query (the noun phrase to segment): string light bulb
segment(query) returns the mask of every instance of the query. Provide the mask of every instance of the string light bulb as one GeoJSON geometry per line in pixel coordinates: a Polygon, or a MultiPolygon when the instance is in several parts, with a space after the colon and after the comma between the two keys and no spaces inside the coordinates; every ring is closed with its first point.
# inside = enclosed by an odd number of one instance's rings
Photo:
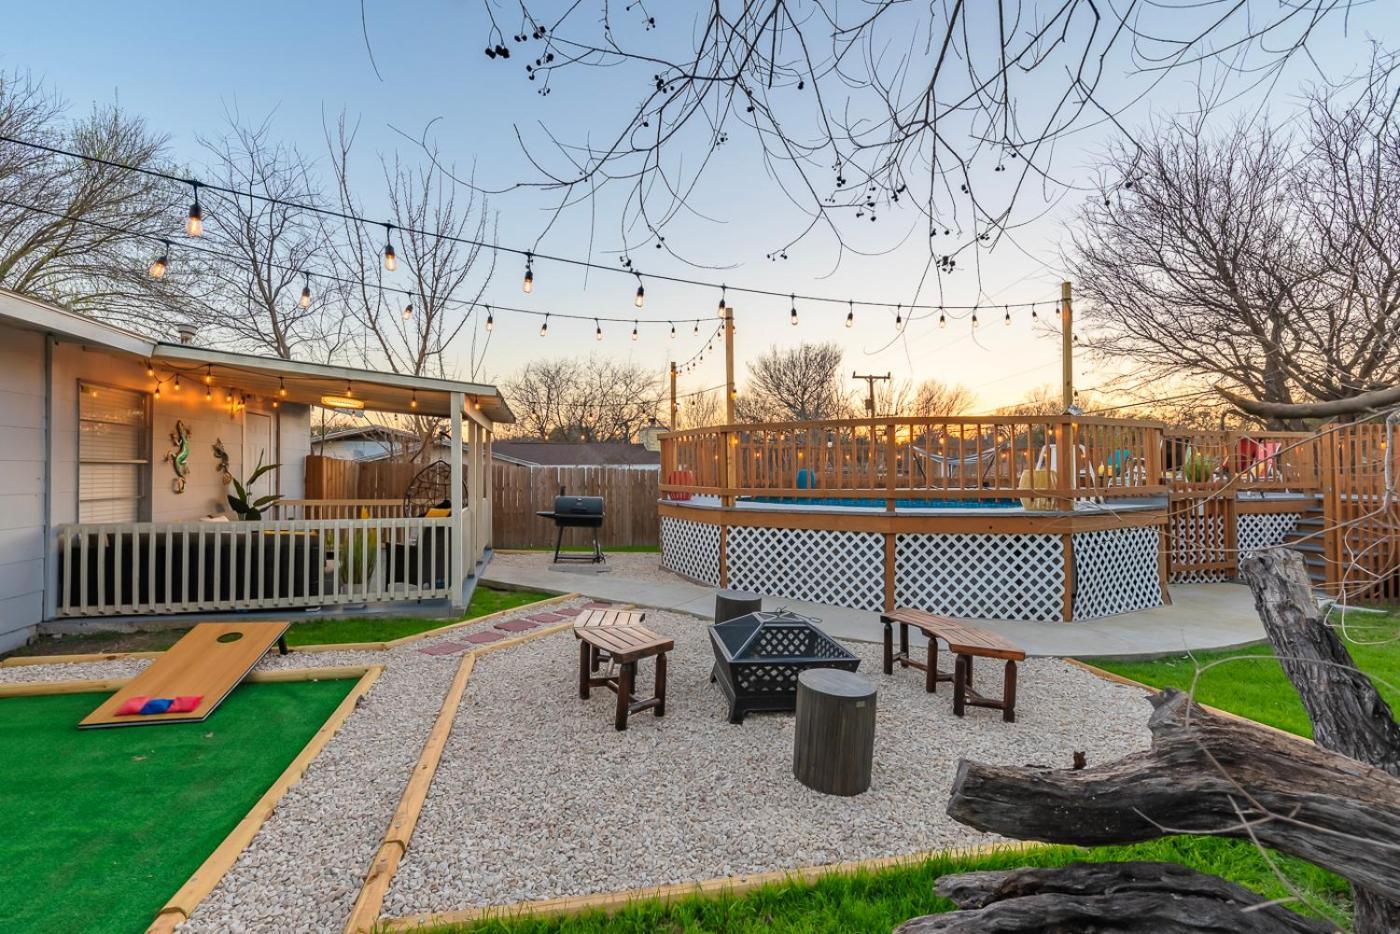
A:
{"type": "Polygon", "coordinates": [[[977,314],[977,310],[978,309],[974,308],[971,315],[971,325],[974,329],[978,327],[979,323],[977,314]]]}
{"type": "Polygon", "coordinates": [[[645,291],[639,275],[638,276],[638,284],[634,300],[635,307],[640,308],[644,307],[644,301],[645,291]]]}
{"type": "Polygon", "coordinates": [[[148,359],[146,369],[146,375],[149,377],[155,377],[155,371],[152,363],[148,359]]]}
{"type": "Polygon", "coordinates": [[[204,383],[207,385],[212,385],[213,380],[212,373],[212,365],[206,365],[206,373],[203,378],[204,383]]]}
{"type": "Polygon", "coordinates": [[[402,318],[405,322],[411,319],[414,311],[411,293],[405,293],[408,302],[403,309],[402,314],[402,318]]]}
{"type": "Polygon", "coordinates": [[[386,241],[383,253],[383,260],[384,266],[387,271],[392,272],[397,269],[397,258],[392,243],[392,231],[393,227],[390,223],[385,223],[386,241]]]}
{"type": "Polygon", "coordinates": [[[411,409],[416,409],[418,406],[418,401],[416,397],[416,390],[414,390],[411,395],[410,406],[411,409]]]}
{"type": "Polygon", "coordinates": [[[638,322],[634,319],[634,327],[631,333],[631,339],[634,343],[638,338],[638,322]]]}
{"type": "Polygon", "coordinates": [[[187,235],[194,237],[200,237],[203,233],[202,210],[198,196],[199,182],[191,181],[194,195],[193,201],[188,212],[185,228],[187,235]]]}
{"type": "Polygon", "coordinates": [[[489,305],[486,307],[488,312],[485,324],[485,330],[490,333],[494,328],[494,320],[493,313],[489,305]]]}
{"type": "Polygon", "coordinates": [[[532,254],[527,252],[526,255],[526,266],[522,284],[522,291],[527,294],[532,293],[534,281],[532,267],[532,254]]]}
{"type": "Polygon", "coordinates": [[[310,306],[312,299],[312,295],[310,285],[310,277],[309,273],[304,273],[305,277],[305,284],[300,297],[299,302],[300,307],[304,309],[310,306]]]}
{"type": "Polygon", "coordinates": [[[699,330],[699,323],[697,319],[693,329],[693,334],[698,336],[699,330]]]}
{"type": "Polygon", "coordinates": [[[902,305],[897,305],[897,308],[895,324],[897,329],[902,328],[902,305]]]}
{"type": "Polygon", "coordinates": [[[600,323],[595,318],[595,340],[601,342],[603,339],[603,334],[600,323]]]}
{"type": "Polygon", "coordinates": [[[1031,309],[1031,316],[1032,320],[1038,320],[1038,317],[1036,307],[1033,303],[1031,309]]]}
{"type": "Polygon", "coordinates": [[[353,386],[351,382],[347,381],[346,389],[344,394],[348,398],[354,398],[353,386]]]}
{"type": "Polygon", "coordinates": [[[161,391],[160,384],[158,381],[153,393],[154,399],[159,400],[161,397],[161,391]]]}
{"type": "Polygon", "coordinates": [[[539,330],[539,336],[544,338],[547,334],[549,320],[549,316],[547,313],[539,330]]]}
{"type": "Polygon", "coordinates": [[[148,268],[148,272],[151,277],[159,280],[164,278],[168,270],[169,260],[168,256],[169,248],[169,241],[162,241],[164,248],[161,253],[157,258],[148,268]]]}
{"type": "Polygon", "coordinates": [[[1010,327],[1012,323],[1011,317],[1009,313],[1009,306],[1004,306],[1004,326],[1010,327]]]}
{"type": "Polygon", "coordinates": [[[791,302],[792,302],[789,321],[791,326],[797,326],[799,321],[798,313],[795,304],[795,294],[790,296],[791,302]]]}
{"type": "Polygon", "coordinates": [[[849,329],[853,327],[854,322],[853,305],[853,301],[848,302],[849,307],[848,314],[845,320],[845,327],[849,329]]]}
{"type": "Polygon", "coordinates": [[[723,319],[726,315],[726,305],[725,292],[726,288],[723,284],[721,287],[721,296],[718,302],[717,311],[717,316],[723,319]]]}
{"type": "Polygon", "coordinates": [[[205,397],[206,401],[212,401],[212,389],[206,385],[206,392],[205,397]]]}
{"type": "Polygon", "coordinates": [[[675,326],[673,322],[668,322],[670,325],[670,337],[673,341],[676,336],[676,330],[675,326]]]}
{"type": "Polygon", "coordinates": [[[279,377],[279,396],[285,398],[287,395],[287,390],[285,386],[284,378],[279,377]]]}
{"type": "Polygon", "coordinates": [[[939,317],[938,326],[941,328],[946,328],[947,321],[943,310],[940,305],[939,313],[939,317]]]}
{"type": "Polygon", "coordinates": [[[173,384],[173,391],[178,392],[180,391],[181,387],[179,374],[178,373],[174,375],[173,384]]]}

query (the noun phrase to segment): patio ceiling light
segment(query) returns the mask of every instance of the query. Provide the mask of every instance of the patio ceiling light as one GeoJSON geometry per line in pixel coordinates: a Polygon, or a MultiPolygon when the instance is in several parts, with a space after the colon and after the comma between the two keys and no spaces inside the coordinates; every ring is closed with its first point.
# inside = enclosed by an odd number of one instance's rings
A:
{"type": "Polygon", "coordinates": [[[345,396],[323,395],[320,399],[321,406],[337,409],[362,410],[366,407],[363,400],[345,396]]]}

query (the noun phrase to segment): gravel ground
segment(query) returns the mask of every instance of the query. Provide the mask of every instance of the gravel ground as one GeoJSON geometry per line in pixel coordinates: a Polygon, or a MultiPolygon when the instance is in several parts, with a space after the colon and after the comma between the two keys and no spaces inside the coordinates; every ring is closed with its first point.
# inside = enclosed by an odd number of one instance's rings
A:
{"type": "MultiPolygon", "coordinates": [[[[195,932],[279,931],[340,931],[462,656],[428,656],[416,650],[478,629],[469,627],[438,638],[431,638],[390,651],[294,653],[287,656],[267,655],[257,669],[384,664],[386,668],[350,718],[290,790],[241,856],[181,930],[195,932]]],[[[0,668],[0,683],[132,677],[149,663],[146,659],[0,668]]],[[[503,620],[542,611],[525,607],[503,620]]],[[[562,606],[583,605],[582,599],[562,606]]]]}
{"type": "Polygon", "coordinates": [[[599,575],[609,577],[652,582],[668,580],[682,582],[686,580],[660,567],[660,553],[634,552],[607,553],[607,561],[603,565],[579,564],[553,564],[551,552],[496,552],[492,560],[493,567],[533,568],[548,568],[557,572],[589,576],[599,575]]]}
{"type": "MultiPolygon", "coordinates": [[[[953,822],[943,811],[956,762],[961,756],[995,763],[1069,765],[1074,750],[1086,751],[1090,763],[1103,762],[1148,745],[1148,706],[1140,691],[1111,684],[1055,659],[1035,659],[1021,666],[1016,724],[1003,723],[998,712],[972,708],[961,722],[951,714],[951,687],[929,697],[916,670],[882,676],[877,645],[850,645],[879,689],[873,787],[855,798],[829,797],[808,790],[791,777],[792,716],[754,714],[741,726],[730,726],[719,690],[708,679],[712,656],[701,620],[653,611],[647,625],[674,638],[666,716],[636,715],[625,734],[613,731],[611,692],[597,689],[587,703],[576,698],[576,643],[563,633],[479,659],[414,838],[388,894],[383,914],[393,917],[700,879],[957,846],[994,840],[953,822]]],[[[1000,681],[1000,667],[983,663],[981,679],[1000,681]]],[[[652,667],[645,662],[639,681],[649,687],[652,667]]]]}

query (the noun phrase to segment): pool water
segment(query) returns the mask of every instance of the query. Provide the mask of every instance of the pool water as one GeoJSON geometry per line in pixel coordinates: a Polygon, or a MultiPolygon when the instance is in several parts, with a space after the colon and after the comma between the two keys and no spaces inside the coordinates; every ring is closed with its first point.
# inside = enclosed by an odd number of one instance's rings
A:
{"type": "MultiPolygon", "coordinates": [[[[895,507],[901,509],[995,509],[1018,508],[1022,505],[1019,499],[895,499],[895,507]]],[[[871,509],[884,509],[886,501],[882,499],[873,499],[830,497],[742,497],[740,501],[769,504],[855,507],[871,509]]]]}

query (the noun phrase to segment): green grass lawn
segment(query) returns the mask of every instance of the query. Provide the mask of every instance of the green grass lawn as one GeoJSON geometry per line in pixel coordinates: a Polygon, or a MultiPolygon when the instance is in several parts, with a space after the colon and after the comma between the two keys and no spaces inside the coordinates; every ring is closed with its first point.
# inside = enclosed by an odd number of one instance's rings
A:
{"type": "MultiPolygon", "coordinates": [[[[1301,735],[1311,736],[1311,728],[1303,706],[1277,660],[1272,646],[1266,644],[1228,650],[1198,652],[1146,661],[1120,661],[1112,659],[1085,659],[1095,666],[1156,687],[1175,687],[1186,691],[1194,688],[1197,701],[1301,735]]],[[[1381,615],[1354,613],[1348,615],[1343,639],[1357,666],[1369,675],[1394,712],[1400,712],[1400,615],[1381,615]]]]}
{"type": "Polygon", "coordinates": [[[78,731],[76,724],[106,697],[92,693],[0,699],[0,744],[5,760],[0,799],[7,827],[0,837],[0,931],[140,932],[269,787],[351,689],[353,679],[317,682],[246,684],[237,688],[206,722],[78,731]]]}
{"type": "MultiPolygon", "coordinates": [[[[464,616],[441,619],[413,617],[361,617],[299,620],[288,630],[287,640],[290,645],[302,645],[389,641],[470,619],[548,599],[554,595],[526,590],[500,590],[478,585],[464,616]]],[[[187,629],[165,629],[151,632],[121,632],[102,630],[57,638],[50,636],[40,638],[10,654],[23,656],[144,651],[161,651],[167,649],[186,633],[187,629]]]]}
{"type": "MultiPolygon", "coordinates": [[[[650,934],[654,932],[749,934],[775,932],[789,934],[885,934],[912,917],[952,909],[952,903],[934,896],[933,883],[938,876],[957,871],[1004,869],[1023,865],[1054,866],[1080,860],[1168,859],[1231,879],[1273,898],[1289,898],[1293,894],[1273,873],[1265,859],[1247,842],[1201,837],[1178,837],[1134,846],[1091,849],[1049,847],[1027,852],[1007,852],[959,860],[938,858],[913,866],[827,877],[812,884],[793,882],[772,884],[739,896],[689,897],[666,906],[653,900],[634,903],[609,916],[598,910],[571,917],[496,919],[422,929],[433,934],[599,934],[650,934]]],[[[1292,885],[1301,891],[1312,905],[1293,904],[1296,909],[1343,923],[1350,910],[1349,888],[1341,879],[1290,857],[1274,857],[1292,885]]]]}
{"type": "Polygon", "coordinates": [[[363,617],[336,619],[320,619],[296,622],[287,632],[288,645],[304,645],[388,641],[442,627],[466,619],[470,619],[548,599],[554,595],[527,590],[499,590],[478,585],[463,617],[448,619],[428,619],[409,617],[363,617]]]}

